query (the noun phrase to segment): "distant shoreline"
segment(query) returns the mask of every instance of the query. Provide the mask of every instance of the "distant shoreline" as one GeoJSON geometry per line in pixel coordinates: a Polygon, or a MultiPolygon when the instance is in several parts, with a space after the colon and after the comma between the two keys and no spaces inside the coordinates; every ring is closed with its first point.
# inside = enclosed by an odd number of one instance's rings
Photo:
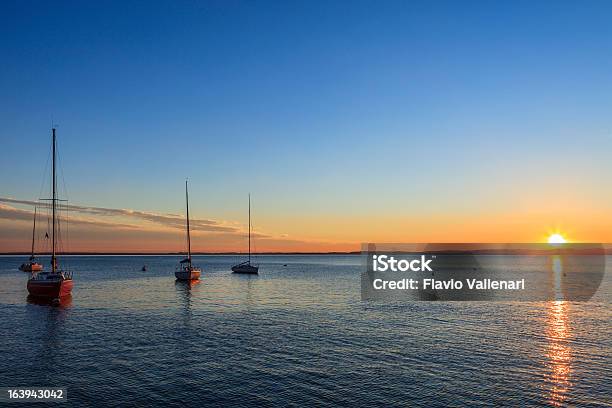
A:
{"type": "MultiPolygon", "coordinates": [[[[154,253],[128,252],[70,252],[58,254],[58,256],[179,256],[186,254],[183,252],[158,252],[154,253]]],[[[356,255],[361,254],[361,251],[354,251],[350,252],[265,252],[254,254],[251,256],[270,255],[356,255]]],[[[192,256],[209,255],[248,255],[244,252],[193,252],[192,256]]],[[[4,253],[0,253],[0,256],[30,256],[30,252],[6,252],[4,253]]],[[[41,253],[36,255],[39,257],[50,256],[50,253],[41,253]]]]}
{"type": "MultiPolygon", "coordinates": [[[[433,254],[456,255],[529,255],[533,256],[542,255],[550,255],[555,254],[548,250],[542,251],[534,250],[528,251],[520,250],[475,250],[471,251],[459,250],[424,251],[433,254]]],[[[186,252],[82,252],[69,252],[58,254],[58,256],[185,256],[186,252]]],[[[254,256],[276,256],[299,255],[361,255],[362,251],[357,251],[343,252],[336,251],[332,252],[263,252],[251,255],[254,256]]],[[[596,249],[561,250],[556,254],[571,255],[612,255],[612,246],[605,245],[604,247],[596,249]]],[[[192,256],[246,256],[247,252],[193,252],[192,256]]],[[[3,252],[0,256],[30,256],[30,252],[3,252]]],[[[50,256],[50,253],[39,253],[36,257],[43,257],[50,256]]]]}

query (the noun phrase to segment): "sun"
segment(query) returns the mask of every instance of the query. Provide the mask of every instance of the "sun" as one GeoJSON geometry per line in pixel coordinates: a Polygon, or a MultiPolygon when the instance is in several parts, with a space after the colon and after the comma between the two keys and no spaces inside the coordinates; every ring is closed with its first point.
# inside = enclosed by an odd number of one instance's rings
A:
{"type": "Polygon", "coordinates": [[[567,242],[565,238],[560,234],[556,233],[552,234],[548,237],[548,243],[551,244],[562,244],[567,242]]]}

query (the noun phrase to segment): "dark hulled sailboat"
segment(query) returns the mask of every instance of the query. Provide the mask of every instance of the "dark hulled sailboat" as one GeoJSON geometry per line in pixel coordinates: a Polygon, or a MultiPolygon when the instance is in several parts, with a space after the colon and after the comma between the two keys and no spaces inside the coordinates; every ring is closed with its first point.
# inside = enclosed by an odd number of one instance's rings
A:
{"type": "Polygon", "coordinates": [[[186,199],[186,219],[187,241],[187,257],[181,261],[179,266],[175,272],[175,276],[177,280],[184,281],[200,280],[201,271],[200,268],[192,264],[191,251],[190,231],[189,214],[188,184],[186,179],[185,183],[186,199]]]}
{"type": "Polygon", "coordinates": [[[50,199],[52,203],[52,238],[51,271],[47,272],[33,272],[27,283],[27,289],[30,295],[34,297],[47,298],[53,299],[60,298],[70,295],[73,286],[72,273],[61,269],[58,265],[56,253],[57,241],[58,220],[56,214],[58,198],[57,199],[56,186],[57,182],[56,177],[56,140],[55,127],[52,130],[52,198],[50,199]]]}
{"type": "Polygon", "coordinates": [[[250,274],[258,274],[259,267],[251,264],[251,216],[250,193],[249,195],[248,218],[249,225],[248,226],[248,260],[233,266],[231,269],[233,273],[250,274]]]}

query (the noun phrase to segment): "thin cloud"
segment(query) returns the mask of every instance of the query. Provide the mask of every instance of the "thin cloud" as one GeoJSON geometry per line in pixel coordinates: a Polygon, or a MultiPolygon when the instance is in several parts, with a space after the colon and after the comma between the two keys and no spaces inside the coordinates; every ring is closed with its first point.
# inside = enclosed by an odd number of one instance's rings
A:
{"type": "MultiPolygon", "coordinates": [[[[24,210],[12,207],[5,204],[0,204],[0,219],[27,221],[33,221],[33,211],[24,210]]],[[[68,220],[71,225],[92,226],[106,228],[115,228],[132,229],[137,228],[135,225],[112,222],[107,222],[84,219],[76,217],[69,217],[68,220]]],[[[66,221],[66,217],[59,216],[60,221],[66,221]]]]}
{"type": "MultiPolygon", "coordinates": [[[[133,224],[95,219],[95,217],[117,215],[128,217],[132,214],[133,219],[142,220],[144,212],[121,209],[113,209],[72,205],[68,207],[74,213],[89,214],[93,218],[82,218],[71,214],[67,219],[62,215],[61,220],[70,224],[71,244],[69,248],[73,251],[124,252],[137,251],[152,252],[179,251],[183,249],[181,245],[177,245],[176,237],[184,227],[182,217],[169,214],[154,214],[153,222],[158,228],[152,229],[142,224],[133,224]]],[[[33,210],[17,208],[1,202],[31,206],[48,207],[48,203],[7,198],[0,198],[0,246],[3,251],[24,251],[29,245],[31,224],[33,217],[33,210]]],[[[335,243],[323,241],[291,239],[285,234],[280,238],[252,230],[251,236],[257,239],[259,250],[264,252],[303,251],[324,252],[332,250],[344,251],[357,247],[350,243],[335,243]]],[[[237,251],[241,252],[245,250],[247,232],[237,227],[220,225],[224,230],[196,234],[200,236],[194,246],[194,251],[215,252],[237,251]]],[[[207,232],[217,225],[209,225],[215,221],[206,220],[207,232]]],[[[39,220],[44,228],[46,215],[41,215],[39,220]]]]}
{"type": "MultiPolygon", "coordinates": [[[[134,210],[74,205],[71,204],[61,205],[70,212],[96,216],[111,217],[124,217],[149,222],[166,227],[178,229],[184,228],[184,219],[182,215],[168,213],[164,214],[134,210]]],[[[206,219],[193,219],[189,221],[194,231],[211,232],[238,233],[242,232],[239,227],[226,224],[218,221],[206,219]]],[[[0,202],[20,205],[35,206],[39,208],[49,208],[50,203],[30,200],[22,200],[4,197],[0,197],[0,202]]],[[[32,216],[30,211],[18,210],[23,212],[17,213],[13,213],[17,219],[24,219],[25,214],[29,214],[30,220],[32,216]]],[[[127,224],[107,223],[102,224],[112,226],[112,225],[136,228],[136,226],[127,224]]],[[[73,220],[72,216],[69,220],[73,220]]]]}

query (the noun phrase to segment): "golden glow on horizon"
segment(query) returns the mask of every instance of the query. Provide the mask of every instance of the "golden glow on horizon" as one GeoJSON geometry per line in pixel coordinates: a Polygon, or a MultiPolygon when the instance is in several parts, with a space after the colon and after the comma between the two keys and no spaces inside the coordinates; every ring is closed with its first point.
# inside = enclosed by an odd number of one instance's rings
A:
{"type": "Polygon", "coordinates": [[[552,234],[548,237],[547,242],[550,244],[562,244],[567,242],[567,241],[562,235],[558,233],[553,233],[555,234],[552,234]]]}
{"type": "MultiPolygon", "coordinates": [[[[355,215],[351,214],[305,214],[288,216],[281,214],[262,214],[259,218],[257,230],[260,234],[254,239],[255,252],[336,252],[359,251],[363,242],[409,242],[416,243],[439,242],[476,243],[523,243],[534,242],[547,243],[554,234],[560,235],[567,243],[580,242],[597,242],[612,243],[612,215],[605,213],[577,212],[562,217],[541,212],[527,213],[472,213],[459,215],[447,214],[408,214],[399,216],[394,214],[355,215]]],[[[82,216],[76,223],[73,217],[68,224],[70,233],[65,249],[70,252],[181,252],[185,246],[184,228],[125,217],[104,216],[82,216]]],[[[0,205],[0,252],[28,252],[31,244],[32,218],[31,212],[0,205]]],[[[245,230],[239,222],[223,221],[220,225],[233,227],[230,232],[193,230],[193,249],[197,252],[245,252],[248,245],[245,230]]],[[[37,233],[42,241],[37,240],[37,251],[46,251],[43,227],[39,230],[37,222],[37,233]]],[[[223,217],[201,217],[214,219],[223,217]]]]}

